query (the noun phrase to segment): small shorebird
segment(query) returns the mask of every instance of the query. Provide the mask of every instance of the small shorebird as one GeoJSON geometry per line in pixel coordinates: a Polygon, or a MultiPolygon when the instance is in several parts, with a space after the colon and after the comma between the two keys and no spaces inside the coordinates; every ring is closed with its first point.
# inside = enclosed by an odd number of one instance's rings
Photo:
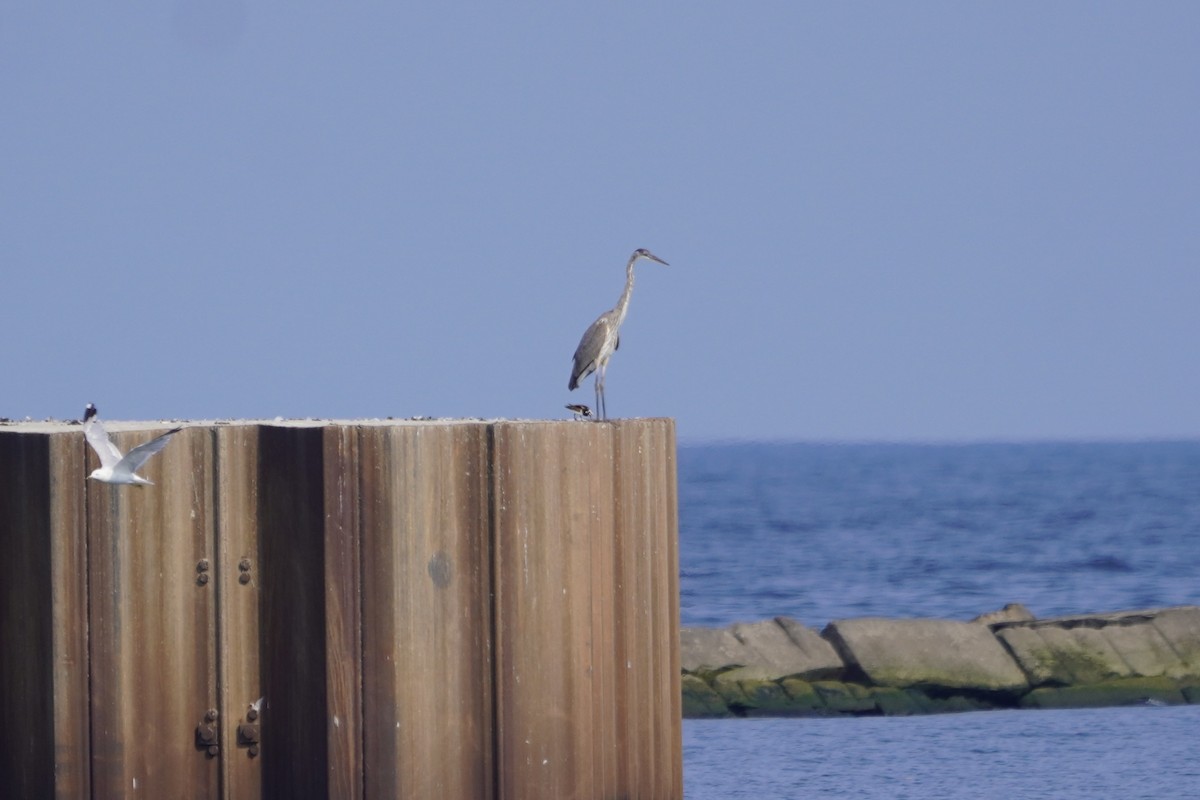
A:
{"type": "Polygon", "coordinates": [[[153,439],[134,448],[124,455],[120,451],[111,441],[101,422],[96,418],[97,410],[94,404],[89,403],[85,410],[83,426],[86,440],[100,459],[101,467],[93,471],[88,477],[105,483],[116,484],[153,485],[152,482],[136,474],[137,470],[151,457],[163,449],[174,434],[180,431],[183,427],[177,427],[153,439]]]}
{"type": "Polygon", "coordinates": [[[573,413],[574,419],[581,420],[592,417],[592,411],[587,405],[581,404],[568,404],[564,407],[573,413]]]}
{"type": "Polygon", "coordinates": [[[585,332],[573,357],[573,365],[568,385],[569,390],[573,390],[589,375],[595,372],[596,408],[602,421],[607,418],[604,389],[604,383],[607,365],[611,356],[619,347],[619,329],[625,318],[634,283],[634,264],[640,257],[665,265],[669,264],[644,248],[634,251],[627,264],[625,286],[617,304],[614,308],[600,315],[585,332]]]}

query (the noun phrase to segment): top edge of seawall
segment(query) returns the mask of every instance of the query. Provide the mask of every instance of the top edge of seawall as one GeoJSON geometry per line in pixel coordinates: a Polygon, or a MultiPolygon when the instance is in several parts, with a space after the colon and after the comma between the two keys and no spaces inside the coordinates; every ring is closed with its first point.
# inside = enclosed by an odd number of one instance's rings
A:
{"type": "MultiPolygon", "coordinates": [[[[252,426],[298,428],[351,427],[420,427],[498,425],[590,425],[599,422],[594,420],[504,418],[436,418],[432,417],[343,419],[323,418],[289,418],[277,417],[258,419],[204,419],[200,420],[166,419],[142,421],[103,419],[105,429],[111,431],[129,431],[158,429],[170,427],[191,427],[210,428],[252,426]]],[[[59,433],[82,429],[81,420],[16,420],[0,419],[0,433],[59,433]]],[[[609,420],[598,424],[661,422],[674,422],[670,417],[646,417],[609,420]]]]}

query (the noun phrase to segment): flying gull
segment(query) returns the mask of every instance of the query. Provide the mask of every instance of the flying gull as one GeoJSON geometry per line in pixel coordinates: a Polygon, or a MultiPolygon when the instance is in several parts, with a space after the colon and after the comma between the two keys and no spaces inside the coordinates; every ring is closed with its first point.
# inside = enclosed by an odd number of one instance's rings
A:
{"type": "Polygon", "coordinates": [[[174,434],[180,431],[183,427],[177,427],[155,438],[132,449],[125,455],[112,443],[101,422],[96,418],[97,410],[94,404],[89,403],[85,410],[83,427],[86,440],[95,452],[101,463],[101,467],[93,471],[88,477],[105,483],[118,484],[153,485],[153,483],[135,473],[149,458],[163,449],[174,434]]]}

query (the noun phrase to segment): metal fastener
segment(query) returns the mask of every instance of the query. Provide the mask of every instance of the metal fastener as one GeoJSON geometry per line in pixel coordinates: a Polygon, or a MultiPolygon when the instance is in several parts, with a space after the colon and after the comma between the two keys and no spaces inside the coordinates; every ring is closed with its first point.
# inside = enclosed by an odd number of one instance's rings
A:
{"type": "Polygon", "coordinates": [[[249,583],[251,579],[250,573],[241,573],[239,576],[239,583],[244,585],[249,583]]]}
{"type": "Polygon", "coordinates": [[[200,560],[197,564],[197,571],[202,573],[208,571],[210,567],[209,560],[205,558],[200,560]]]}
{"type": "Polygon", "coordinates": [[[238,726],[238,735],[239,743],[250,745],[259,743],[259,726],[255,723],[244,723],[238,726]]]}
{"type": "Polygon", "coordinates": [[[200,585],[204,585],[208,583],[210,578],[209,573],[202,573],[198,576],[197,581],[200,585]]]}
{"type": "Polygon", "coordinates": [[[248,572],[251,568],[251,561],[247,558],[242,558],[239,562],[238,569],[243,572],[248,572]]]}

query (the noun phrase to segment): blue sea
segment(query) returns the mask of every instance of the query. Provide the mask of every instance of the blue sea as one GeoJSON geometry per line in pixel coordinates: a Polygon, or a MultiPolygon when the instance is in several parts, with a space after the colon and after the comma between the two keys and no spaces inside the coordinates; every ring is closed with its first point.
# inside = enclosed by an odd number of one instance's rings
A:
{"type": "MultiPolygon", "coordinates": [[[[968,619],[1011,602],[1022,602],[1038,617],[1200,603],[1200,441],[1111,443],[897,444],[747,444],[682,446],[679,450],[681,624],[717,626],[787,614],[818,630],[833,619],[868,616],[968,619]]],[[[1200,706],[1053,711],[992,712],[901,718],[684,720],[685,796],[701,798],[1200,798],[1200,706]]]]}

